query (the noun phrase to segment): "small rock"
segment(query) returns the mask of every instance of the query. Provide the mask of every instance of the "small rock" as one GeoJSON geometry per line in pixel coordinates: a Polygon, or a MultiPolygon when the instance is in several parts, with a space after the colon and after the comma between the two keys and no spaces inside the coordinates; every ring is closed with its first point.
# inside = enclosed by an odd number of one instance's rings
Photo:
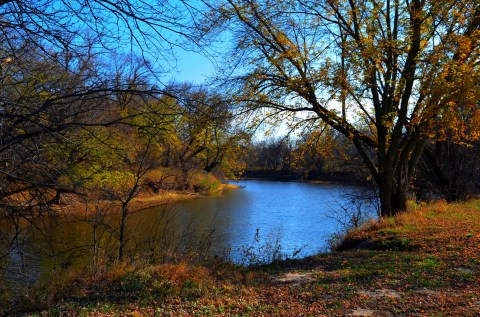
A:
{"type": "Polygon", "coordinates": [[[474,272],[475,271],[465,268],[455,268],[456,271],[463,274],[473,274],[474,272]]]}
{"type": "Polygon", "coordinates": [[[399,293],[394,290],[390,289],[378,289],[374,291],[359,291],[356,293],[363,295],[364,295],[375,298],[385,297],[394,298],[400,298],[401,296],[399,293]]]}
{"type": "Polygon", "coordinates": [[[292,283],[296,284],[305,283],[311,282],[315,280],[313,273],[287,273],[283,276],[274,278],[275,281],[281,283],[292,283]]]}
{"type": "Polygon", "coordinates": [[[370,316],[374,316],[374,311],[369,309],[364,309],[361,308],[353,310],[351,314],[348,315],[351,316],[363,316],[365,317],[370,316]]]}
{"type": "Polygon", "coordinates": [[[435,296],[443,294],[440,292],[428,289],[418,289],[413,292],[424,295],[435,296]]]}

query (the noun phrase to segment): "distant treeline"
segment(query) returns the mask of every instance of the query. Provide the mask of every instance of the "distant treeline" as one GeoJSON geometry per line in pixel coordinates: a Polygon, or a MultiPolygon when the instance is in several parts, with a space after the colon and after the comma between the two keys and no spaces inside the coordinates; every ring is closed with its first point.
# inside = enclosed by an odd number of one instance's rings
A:
{"type": "Polygon", "coordinates": [[[354,148],[349,143],[347,139],[333,131],[314,130],[297,138],[289,137],[273,137],[264,139],[253,144],[250,148],[247,157],[245,177],[250,178],[262,178],[280,180],[318,180],[363,183],[368,182],[368,172],[364,167],[354,148]]]}
{"type": "MultiPolygon", "coordinates": [[[[368,170],[364,167],[358,154],[347,138],[332,131],[322,131],[317,130],[303,135],[299,138],[287,137],[274,137],[266,138],[251,145],[247,154],[245,177],[286,181],[292,180],[332,181],[365,184],[372,184],[368,170]]],[[[451,201],[464,200],[480,194],[480,165],[477,160],[480,156],[480,142],[462,143],[444,140],[436,140],[432,139],[426,147],[416,171],[414,180],[410,184],[410,196],[422,200],[441,198],[451,201]]]]}

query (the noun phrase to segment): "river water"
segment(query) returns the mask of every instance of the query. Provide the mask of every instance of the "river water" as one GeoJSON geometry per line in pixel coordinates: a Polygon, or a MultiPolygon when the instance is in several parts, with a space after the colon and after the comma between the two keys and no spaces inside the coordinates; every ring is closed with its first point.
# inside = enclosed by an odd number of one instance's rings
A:
{"type": "MultiPolygon", "coordinates": [[[[127,253],[132,257],[164,256],[194,250],[205,250],[209,253],[227,257],[238,263],[252,263],[271,260],[275,257],[301,257],[328,250],[328,241],[334,233],[342,231],[346,221],[345,212],[355,211],[357,207],[350,202],[350,194],[364,190],[354,186],[249,180],[238,183],[243,189],[226,191],[222,196],[199,198],[146,209],[130,215],[127,225],[127,253]]],[[[4,261],[3,266],[7,268],[5,279],[11,283],[18,282],[27,283],[42,279],[75,265],[92,263],[92,254],[102,255],[104,260],[113,260],[118,242],[115,230],[118,226],[118,215],[99,215],[87,219],[70,216],[45,219],[38,229],[32,231],[14,249],[4,261]]]]}

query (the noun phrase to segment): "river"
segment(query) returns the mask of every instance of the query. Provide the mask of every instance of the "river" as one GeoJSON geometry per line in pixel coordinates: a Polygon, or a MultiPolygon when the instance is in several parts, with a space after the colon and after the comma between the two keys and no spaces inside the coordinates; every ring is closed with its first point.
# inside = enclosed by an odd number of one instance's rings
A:
{"type": "MultiPolygon", "coordinates": [[[[356,206],[345,196],[365,189],[354,186],[249,180],[238,183],[243,189],[226,191],[222,196],[200,198],[149,208],[131,215],[127,222],[128,252],[131,257],[172,256],[194,250],[229,258],[238,263],[253,263],[271,260],[275,257],[300,257],[328,251],[328,241],[334,233],[342,231],[346,222],[345,211],[356,211],[356,206]]],[[[118,223],[118,216],[112,215],[91,218],[59,217],[47,219],[12,251],[4,263],[7,269],[5,276],[8,283],[20,282],[27,283],[42,279],[75,265],[91,263],[93,253],[103,255],[103,259],[112,260],[115,254],[114,250],[117,242],[114,229],[118,223]]]]}

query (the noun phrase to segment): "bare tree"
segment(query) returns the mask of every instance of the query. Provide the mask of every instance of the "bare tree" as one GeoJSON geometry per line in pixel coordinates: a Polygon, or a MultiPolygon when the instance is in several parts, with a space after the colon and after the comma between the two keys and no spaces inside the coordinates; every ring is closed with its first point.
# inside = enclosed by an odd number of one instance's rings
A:
{"type": "Polygon", "coordinates": [[[113,51],[131,52],[136,50],[151,59],[172,60],[172,47],[186,36],[184,22],[197,12],[195,7],[185,1],[148,1],[144,0],[134,1],[127,0],[119,1],[89,0],[85,1],[77,0],[71,1],[41,0],[37,1],[29,0],[0,1],[0,23],[2,35],[10,35],[5,38],[3,44],[4,50],[9,50],[13,55],[15,45],[11,45],[15,40],[32,41],[40,48],[50,53],[50,47],[56,47],[61,50],[75,54],[79,50],[93,45],[96,52],[113,51]]]}

